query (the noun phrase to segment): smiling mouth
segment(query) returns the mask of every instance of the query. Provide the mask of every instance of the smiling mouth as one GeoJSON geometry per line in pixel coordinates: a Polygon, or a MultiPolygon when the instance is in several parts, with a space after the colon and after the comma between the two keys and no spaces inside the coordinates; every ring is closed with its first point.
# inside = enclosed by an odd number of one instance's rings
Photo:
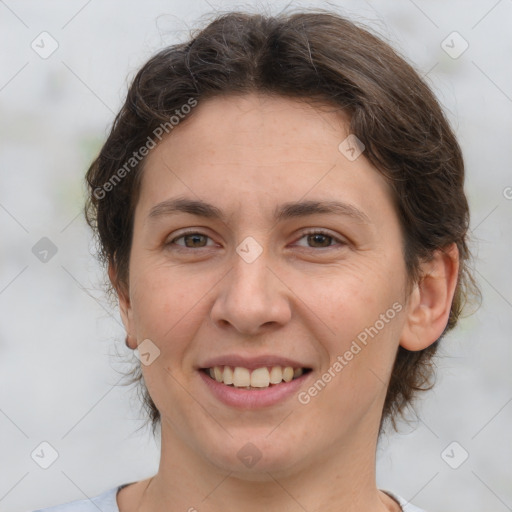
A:
{"type": "Polygon", "coordinates": [[[243,367],[220,366],[216,366],[211,368],[203,368],[200,370],[212,379],[227,386],[253,390],[260,390],[275,386],[292,381],[311,371],[311,368],[295,368],[288,366],[284,367],[280,366],[262,367],[251,370],[243,367]]]}

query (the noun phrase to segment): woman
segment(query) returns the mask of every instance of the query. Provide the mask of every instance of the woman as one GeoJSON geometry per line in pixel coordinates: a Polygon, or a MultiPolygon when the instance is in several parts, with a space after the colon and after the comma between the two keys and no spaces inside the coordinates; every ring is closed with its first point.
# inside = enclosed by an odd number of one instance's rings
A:
{"type": "Polygon", "coordinates": [[[386,421],[394,423],[420,390],[429,388],[432,375],[431,360],[443,335],[454,327],[473,282],[468,267],[467,233],[470,216],[464,190],[464,168],[460,148],[434,96],[415,71],[384,42],[334,13],[310,11],[276,17],[233,13],[220,16],[187,43],[166,48],[146,63],[136,76],[105,144],[87,174],[90,194],[86,210],[87,220],[97,235],[127,333],[126,345],[138,352],[145,400],[154,429],[161,426],[161,458],[158,472],[151,479],[118,486],[93,499],[46,509],[56,511],[265,510],[420,511],[400,496],[377,488],[375,474],[376,443],[386,421]]]}

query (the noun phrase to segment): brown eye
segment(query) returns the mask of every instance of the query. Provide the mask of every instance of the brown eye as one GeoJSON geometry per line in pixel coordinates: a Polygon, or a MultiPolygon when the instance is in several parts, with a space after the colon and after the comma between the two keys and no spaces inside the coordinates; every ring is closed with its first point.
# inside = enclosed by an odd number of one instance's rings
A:
{"type": "Polygon", "coordinates": [[[327,235],[318,233],[317,234],[307,235],[307,237],[308,243],[312,244],[317,247],[319,246],[322,247],[328,247],[333,239],[334,238],[327,235]],[[320,245],[315,245],[318,244],[320,245]]]}
{"type": "Polygon", "coordinates": [[[173,239],[165,245],[175,245],[189,249],[191,249],[207,247],[207,241],[209,238],[208,236],[198,232],[188,232],[190,233],[185,233],[180,236],[173,239]],[[178,240],[184,240],[185,243],[177,243],[178,240]]]}
{"type": "Polygon", "coordinates": [[[188,247],[202,247],[204,246],[202,242],[205,242],[207,237],[203,235],[199,234],[194,234],[190,235],[186,235],[181,238],[191,243],[186,243],[184,244],[188,247]]]}
{"type": "Polygon", "coordinates": [[[345,242],[327,232],[321,231],[311,231],[303,234],[299,240],[306,239],[308,245],[297,244],[303,247],[315,249],[316,248],[326,248],[333,247],[337,245],[345,245],[345,242]],[[331,242],[335,242],[334,244],[331,242]]]}

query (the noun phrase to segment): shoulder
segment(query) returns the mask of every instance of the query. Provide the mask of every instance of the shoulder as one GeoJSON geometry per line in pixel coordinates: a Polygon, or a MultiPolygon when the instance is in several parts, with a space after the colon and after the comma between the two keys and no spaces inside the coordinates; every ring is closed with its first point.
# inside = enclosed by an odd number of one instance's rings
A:
{"type": "Polygon", "coordinates": [[[98,512],[99,509],[103,512],[119,512],[116,499],[117,493],[121,488],[128,484],[114,487],[93,498],[77,500],[67,503],[33,511],[34,512],[98,512]]]}
{"type": "Polygon", "coordinates": [[[393,492],[382,489],[380,491],[384,492],[391,497],[397,501],[400,505],[403,511],[404,512],[426,512],[426,511],[417,507],[413,505],[403,498],[393,492]]]}

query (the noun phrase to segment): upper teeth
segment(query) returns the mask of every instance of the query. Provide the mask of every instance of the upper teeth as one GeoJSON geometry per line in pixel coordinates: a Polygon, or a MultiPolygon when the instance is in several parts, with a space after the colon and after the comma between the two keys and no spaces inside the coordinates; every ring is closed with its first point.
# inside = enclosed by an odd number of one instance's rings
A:
{"type": "Polygon", "coordinates": [[[262,388],[269,387],[270,384],[278,384],[283,381],[288,382],[302,375],[304,370],[301,368],[274,366],[269,368],[265,367],[257,368],[252,370],[242,367],[216,366],[208,369],[210,376],[218,382],[222,382],[227,385],[232,385],[236,387],[253,387],[262,388]]]}

